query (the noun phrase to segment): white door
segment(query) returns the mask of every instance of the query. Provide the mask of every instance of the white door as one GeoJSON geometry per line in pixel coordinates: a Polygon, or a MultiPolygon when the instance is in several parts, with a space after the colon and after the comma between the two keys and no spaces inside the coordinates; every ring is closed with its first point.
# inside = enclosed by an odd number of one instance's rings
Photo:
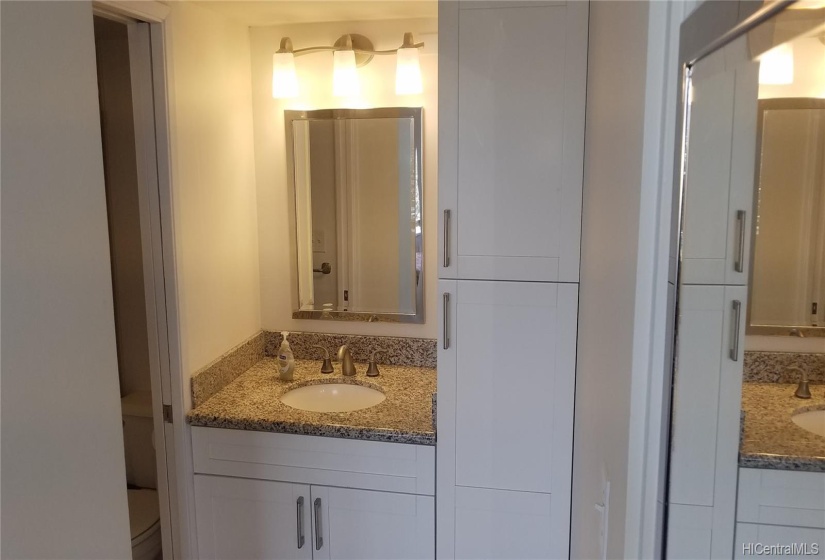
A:
{"type": "Polygon", "coordinates": [[[578,282],[587,45],[588,2],[519,3],[497,2],[440,2],[439,23],[439,201],[443,243],[439,243],[439,278],[578,282]]]}
{"type": "Polygon", "coordinates": [[[199,557],[204,560],[254,560],[296,560],[312,558],[312,551],[310,486],[305,485],[248,479],[202,475],[195,475],[195,498],[199,557]]]}
{"type": "Polygon", "coordinates": [[[568,556],[578,288],[575,284],[464,281],[441,281],[442,298],[450,310],[445,318],[450,341],[446,349],[444,332],[439,343],[439,440],[438,445],[439,555],[443,557],[480,554],[479,542],[487,542],[490,557],[556,558],[568,556]],[[531,519],[545,530],[524,535],[519,520],[531,519]],[[503,520],[495,531],[484,528],[503,520]],[[521,543],[515,550],[510,543],[521,543]]]}
{"type": "Polygon", "coordinates": [[[313,523],[323,541],[319,547],[314,541],[314,558],[328,558],[332,560],[372,560],[433,559],[435,552],[435,506],[433,497],[375,491],[316,486],[312,486],[313,507],[317,503],[320,511],[313,512],[313,523]]]}
{"type": "MultiPolygon", "coordinates": [[[[688,516],[684,519],[703,519],[701,527],[711,530],[711,558],[731,558],[734,537],[742,381],[745,309],[747,286],[683,286],[680,292],[678,332],[678,365],[675,376],[671,447],[670,504],[713,508],[700,510],[711,515],[688,516]]],[[[698,528],[678,525],[680,517],[671,516],[668,525],[669,535],[687,535],[698,528]]],[[[675,539],[689,543],[691,539],[675,539]]],[[[700,509],[682,508],[692,512],[700,509]]],[[[673,550],[674,558],[679,551],[673,550]]]]}
{"type": "Polygon", "coordinates": [[[725,67],[725,50],[720,50],[694,66],[692,77],[689,150],[685,196],[682,257],[682,282],[686,284],[711,284],[744,285],[748,283],[753,205],[755,153],[758,113],[758,63],[751,63],[734,70],[725,67]]]}

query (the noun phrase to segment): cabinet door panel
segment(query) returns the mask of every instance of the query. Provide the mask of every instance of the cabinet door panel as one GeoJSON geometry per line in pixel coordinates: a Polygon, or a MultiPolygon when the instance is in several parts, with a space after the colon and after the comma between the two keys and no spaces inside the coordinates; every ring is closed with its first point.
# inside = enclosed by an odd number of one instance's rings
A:
{"type": "MultiPolygon", "coordinates": [[[[744,305],[747,300],[747,286],[683,286],[680,294],[678,334],[678,366],[675,377],[671,453],[670,504],[705,506],[712,512],[712,558],[730,558],[733,543],[737,486],[744,331],[744,305]],[[736,319],[735,300],[741,304],[738,310],[739,330],[735,329],[736,319]],[[734,346],[738,352],[735,360],[731,354],[734,346]]],[[[684,530],[671,518],[668,524],[669,534],[684,530]]]]}
{"type": "Polygon", "coordinates": [[[195,499],[199,557],[206,560],[245,559],[277,560],[284,559],[312,559],[310,527],[310,487],[305,485],[236,478],[195,475],[195,499]],[[299,511],[304,530],[304,543],[299,547],[299,511]],[[297,501],[303,497],[303,507],[300,511],[297,501]]]}
{"type": "Polygon", "coordinates": [[[323,495],[326,527],[324,531],[328,536],[328,557],[332,560],[377,560],[432,559],[435,553],[435,506],[433,497],[349,489],[312,487],[313,498],[323,495]]]}
{"type": "Polygon", "coordinates": [[[554,542],[553,534],[547,529],[553,525],[552,499],[550,495],[474,488],[457,487],[455,505],[455,558],[465,560],[499,559],[503,560],[565,558],[569,556],[565,543],[554,542]]]}
{"type": "Polygon", "coordinates": [[[459,281],[456,296],[456,485],[534,492],[565,492],[569,490],[570,458],[572,451],[572,420],[577,312],[577,285],[561,284],[459,281]]]}
{"type": "Polygon", "coordinates": [[[441,277],[475,279],[573,281],[578,279],[588,8],[584,1],[558,4],[486,6],[482,3],[443,11],[446,17],[439,30],[445,37],[444,93],[439,97],[443,107],[461,107],[442,116],[440,138],[444,140],[440,189],[441,210],[450,209],[455,226],[451,228],[450,267],[441,259],[441,277]]]}
{"type": "Polygon", "coordinates": [[[726,69],[725,52],[721,50],[696,65],[692,78],[694,88],[690,114],[686,189],[685,196],[682,282],[688,284],[713,284],[746,285],[748,280],[754,182],[758,88],[758,64],[750,63],[735,69],[726,69]],[[735,266],[738,260],[742,260],[740,270],[735,266]]]}

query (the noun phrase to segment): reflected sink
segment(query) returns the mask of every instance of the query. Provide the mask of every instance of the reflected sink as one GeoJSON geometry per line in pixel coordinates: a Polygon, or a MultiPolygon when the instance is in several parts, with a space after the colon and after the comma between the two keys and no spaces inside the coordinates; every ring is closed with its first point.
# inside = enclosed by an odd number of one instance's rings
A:
{"type": "Polygon", "coordinates": [[[820,436],[825,437],[825,410],[812,410],[792,415],[792,420],[795,424],[810,432],[820,436]]]}
{"type": "Polygon", "coordinates": [[[361,385],[338,383],[321,384],[304,386],[293,389],[281,396],[281,402],[293,408],[315,412],[348,412],[372,407],[384,401],[386,397],[384,393],[375,389],[361,385]]]}

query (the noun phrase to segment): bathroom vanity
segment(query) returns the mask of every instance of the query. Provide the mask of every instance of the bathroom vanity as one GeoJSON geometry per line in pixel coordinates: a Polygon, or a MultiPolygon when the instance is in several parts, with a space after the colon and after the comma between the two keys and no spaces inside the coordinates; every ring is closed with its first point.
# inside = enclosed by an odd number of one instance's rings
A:
{"type": "Polygon", "coordinates": [[[379,377],[365,377],[363,364],[358,364],[356,377],[342,377],[339,363],[332,374],[320,374],[320,361],[298,359],[292,381],[280,381],[275,358],[265,357],[190,412],[188,418],[192,428],[198,544],[200,558],[337,559],[433,558],[435,549],[435,439],[433,394],[436,382],[435,368],[381,364],[379,377]],[[288,406],[279,399],[295,388],[342,385],[368,387],[384,394],[385,399],[377,405],[348,412],[305,411],[288,406]]]}
{"type": "Polygon", "coordinates": [[[825,409],[825,387],[816,384],[812,388],[812,399],[806,400],[794,398],[795,383],[745,383],[742,390],[744,419],[742,440],[740,448],[738,490],[737,498],[735,558],[743,558],[758,552],[748,548],[753,543],[784,545],[808,545],[808,549],[794,551],[792,556],[825,557],[825,445],[825,438],[797,425],[793,418],[804,411],[825,409]]]}

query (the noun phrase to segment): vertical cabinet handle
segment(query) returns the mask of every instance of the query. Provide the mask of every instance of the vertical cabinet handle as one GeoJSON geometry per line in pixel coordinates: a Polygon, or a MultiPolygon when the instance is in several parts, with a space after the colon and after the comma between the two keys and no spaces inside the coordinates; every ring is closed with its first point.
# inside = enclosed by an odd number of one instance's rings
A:
{"type": "Polygon", "coordinates": [[[321,522],[321,504],[322,506],[321,498],[316,498],[314,501],[315,529],[315,550],[317,551],[321,549],[323,545],[322,529],[321,522]]]}
{"type": "Polygon", "coordinates": [[[449,322],[450,298],[450,294],[446,292],[443,295],[443,349],[446,350],[450,348],[450,340],[449,335],[450,331],[449,322]]]}
{"type": "Polygon", "coordinates": [[[731,338],[730,351],[729,356],[732,361],[739,361],[739,344],[741,321],[741,302],[735,299],[732,303],[732,317],[731,338]]]}
{"type": "Polygon", "coordinates": [[[746,224],[746,211],[742,210],[738,210],[736,216],[738,232],[738,236],[736,258],[734,264],[734,268],[735,272],[741,273],[744,271],[746,224]]]}
{"type": "Polygon", "coordinates": [[[302,496],[297,499],[297,548],[300,549],[302,548],[305,542],[304,529],[303,519],[304,517],[303,513],[304,507],[304,497],[302,496]]]}
{"type": "Polygon", "coordinates": [[[445,268],[450,266],[450,229],[451,211],[447,209],[443,214],[443,265],[445,268]]]}

